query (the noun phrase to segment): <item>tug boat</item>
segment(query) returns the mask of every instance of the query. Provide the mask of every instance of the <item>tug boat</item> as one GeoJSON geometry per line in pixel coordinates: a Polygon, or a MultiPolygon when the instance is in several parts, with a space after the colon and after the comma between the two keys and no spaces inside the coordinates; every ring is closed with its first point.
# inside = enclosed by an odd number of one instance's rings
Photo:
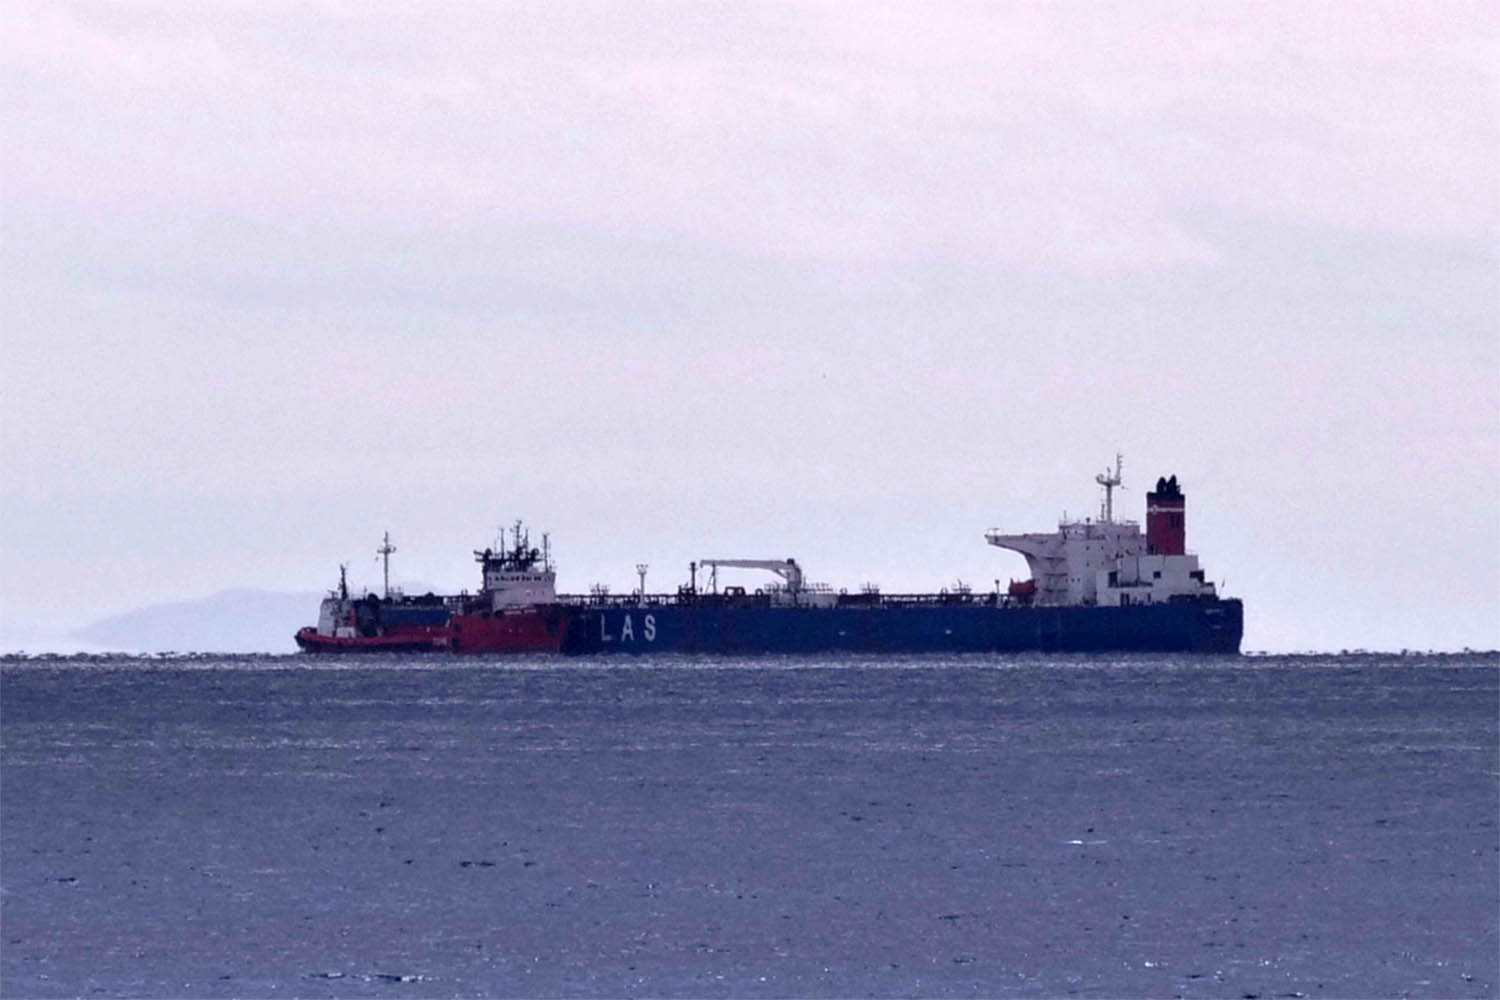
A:
{"type": "Polygon", "coordinates": [[[431,652],[492,653],[560,651],[569,616],[556,602],[555,575],[546,548],[531,548],[529,533],[517,521],[511,546],[499,548],[473,552],[481,568],[481,587],[477,594],[407,596],[389,587],[389,557],[395,550],[387,533],[377,553],[384,559],[385,593],[350,597],[346,566],[341,566],[339,584],[320,603],[318,624],[297,630],[294,637],[300,649],[309,653],[431,652]]]}

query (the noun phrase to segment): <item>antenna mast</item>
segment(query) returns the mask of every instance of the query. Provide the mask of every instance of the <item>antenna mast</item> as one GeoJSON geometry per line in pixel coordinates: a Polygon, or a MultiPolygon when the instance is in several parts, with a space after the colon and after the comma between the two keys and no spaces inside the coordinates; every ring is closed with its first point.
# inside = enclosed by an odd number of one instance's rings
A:
{"type": "Polygon", "coordinates": [[[384,592],[384,597],[388,600],[390,595],[389,578],[389,556],[397,550],[391,543],[388,530],[384,534],[382,546],[376,550],[383,560],[384,592]]]}
{"type": "Polygon", "coordinates": [[[1103,473],[1095,477],[1097,483],[1103,487],[1105,492],[1104,500],[1101,510],[1101,521],[1105,523],[1112,523],[1112,493],[1114,488],[1121,486],[1122,482],[1122,454],[1116,453],[1116,464],[1112,476],[1108,469],[1103,473]]]}

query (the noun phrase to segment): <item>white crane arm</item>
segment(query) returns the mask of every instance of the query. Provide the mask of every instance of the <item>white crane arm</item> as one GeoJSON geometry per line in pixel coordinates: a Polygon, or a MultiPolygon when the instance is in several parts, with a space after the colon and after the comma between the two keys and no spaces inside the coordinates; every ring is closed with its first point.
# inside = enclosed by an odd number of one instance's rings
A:
{"type": "Polygon", "coordinates": [[[790,558],[785,560],[717,559],[704,559],[699,561],[699,565],[711,568],[717,567],[759,569],[771,572],[783,578],[786,582],[788,590],[794,593],[802,591],[803,573],[795,560],[790,558]]]}

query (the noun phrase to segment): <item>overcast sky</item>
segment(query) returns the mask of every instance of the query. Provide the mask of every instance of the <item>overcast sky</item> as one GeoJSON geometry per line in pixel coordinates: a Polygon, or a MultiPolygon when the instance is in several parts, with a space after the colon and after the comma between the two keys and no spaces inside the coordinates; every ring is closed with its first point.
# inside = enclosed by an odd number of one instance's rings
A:
{"type": "Polygon", "coordinates": [[[391,530],[397,578],[457,589],[478,581],[469,553],[516,516],[550,531],[564,589],[633,585],[635,562],[650,563],[650,588],[675,589],[694,557],[797,557],[815,580],[896,591],[1024,577],[1022,558],[984,545],[984,530],[1041,531],[1098,508],[1092,476],[1124,452],[1126,486],[1116,509],[1138,518],[1155,477],[1175,472],[1188,494],[1188,546],[1246,607],[1246,649],[1500,647],[1500,300],[1497,296],[1497,33],[1492,5],[1480,3],[684,3],[415,5],[376,3],[17,3],[0,12],[4,87],[0,606],[6,626],[62,629],[130,608],[242,586],[317,591],[346,559],[357,582],[378,580],[373,548],[391,530]]]}

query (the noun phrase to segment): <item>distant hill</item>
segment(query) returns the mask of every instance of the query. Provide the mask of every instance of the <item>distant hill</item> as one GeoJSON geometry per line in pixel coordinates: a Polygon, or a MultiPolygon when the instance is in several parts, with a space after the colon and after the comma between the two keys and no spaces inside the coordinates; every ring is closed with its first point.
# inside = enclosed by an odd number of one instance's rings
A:
{"type": "Polygon", "coordinates": [[[247,589],[231,589],[200,599],[151,606],[100,620],[73,633],[74,637],[100,647],[129,652],[168,652],[285,653],[297,651],[292,634],[302,625],[315,624],[321,593],[286,593],[247,589]]]}

